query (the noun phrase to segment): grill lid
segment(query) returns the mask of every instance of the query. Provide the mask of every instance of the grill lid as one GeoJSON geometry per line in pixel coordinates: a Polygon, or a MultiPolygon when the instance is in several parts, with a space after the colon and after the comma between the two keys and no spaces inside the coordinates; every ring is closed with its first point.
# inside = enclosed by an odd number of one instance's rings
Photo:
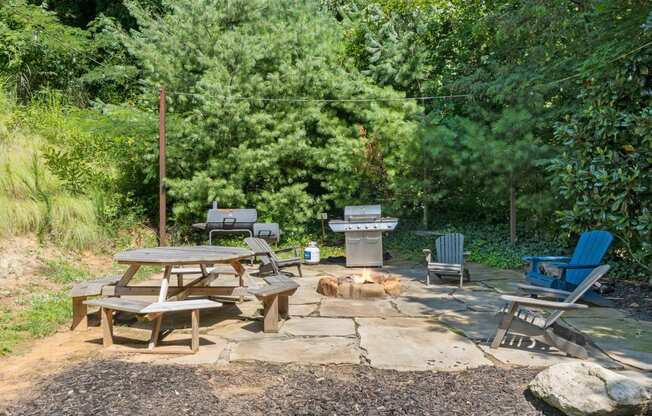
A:
{"type": "Polygon", "coordinates": [[[344,219],[347,221],[359,221],[365,219],[371,220],[375,220],[381,218],[381,205],[359,205],[357,206],[346,206],[344,210],[344,219]]]}
{"type": "Polygon", "coordinates": [[[246,224],[253,225],[257,219],[257,213],[256,209],[219,209],[213,208],[208,211],[207,220],[208,223],[214,223],[234,225],[237,224],[246,224]]]}

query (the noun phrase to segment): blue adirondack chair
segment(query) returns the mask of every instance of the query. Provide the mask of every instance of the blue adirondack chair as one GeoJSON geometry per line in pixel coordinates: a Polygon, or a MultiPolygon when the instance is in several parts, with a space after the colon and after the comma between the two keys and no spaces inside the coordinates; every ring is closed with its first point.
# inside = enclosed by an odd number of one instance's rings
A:
{"type": "MultiPolygon", "coordinates": [[[[591,231],[582,233],[572,257],[550,256],[529,256],[522,259],[532,265],[526,276],[527,280],[535,285],[571,291],[581,284],[591,271],[600,265],[603,258],[613,241],[613,235],[606,231],[591,231]],[[546,275],[542,269],[541,263],[551,263],[563,273],[558,277],[546,275]]],[[[602,306],[609,306],[610,302],[594,290],[588,290],[581,299],[591,303],[602,306]]]]}

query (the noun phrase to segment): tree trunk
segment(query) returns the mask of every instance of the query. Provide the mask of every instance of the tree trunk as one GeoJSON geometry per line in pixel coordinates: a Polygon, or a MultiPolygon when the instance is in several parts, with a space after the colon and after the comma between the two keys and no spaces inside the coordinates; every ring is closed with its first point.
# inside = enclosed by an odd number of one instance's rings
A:
{"type": "Polygon", "coordinates": [[[510,183],[509,187],[510,191],[510,239],[512,243],[516,242],[517,238],[516,227],[516,191],[514,182],[512,177],[510,177],[510,183]]]}
{"type": "Polygon", "coordinates": [[[423,206],[422,225],[423,229],[426,230],[428,229],[429,215],[429,213],[427,201],[424,200],[423,206]]]}

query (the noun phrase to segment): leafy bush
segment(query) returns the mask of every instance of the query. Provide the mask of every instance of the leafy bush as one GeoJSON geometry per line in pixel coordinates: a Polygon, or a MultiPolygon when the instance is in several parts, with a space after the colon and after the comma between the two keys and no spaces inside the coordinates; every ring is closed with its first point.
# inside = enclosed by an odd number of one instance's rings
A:
{"type": "MultiPolygon", "coordinates": [[[[509,231],[507,225],[488,225],[484,223],[471,223],[458,222],[454,224],[441,224],[433,229],[440,234],[459,232],[465,235],[465,249],[470,254],[465,258],[469,261],[481,263],[493,267],[513,269],[522,269],[525,264],[521,258],[528,255],[558,255],[563,254],[564,243],[557,241],[553,241],[540,238],[530,230],[524,230],[516,243],[512,243],[509,238],[509,231]]],[[[386,246],[394,255],[414,261],[424,261],[422,250],[427,248],[434,250],[436,235],[425,236],[416,234],[412,228],[413,224],[408,222],[401,224],[396,232],[390,234],[386,240],[386,246]]]]}
{"type": "Polygon", "coordinates": [[[652,62],[652,53],[646,51],[619,67],[612,73],[591,81],[586,91],[579,97],[584,105],[584,109],[557,126],[556,137],[563,145],[563,150],[550,166],[551,177],[559,192],[570,204],[570,209],[557,211],[563,229],[569,232],[578,233],[586,229],[608,229],[617,236],[614,253],[631,267],[621,269],[635,275],[649,276],[652,272],[652,208],[649,203],[652,199],[652,84],[649,73],[652,62]]]}

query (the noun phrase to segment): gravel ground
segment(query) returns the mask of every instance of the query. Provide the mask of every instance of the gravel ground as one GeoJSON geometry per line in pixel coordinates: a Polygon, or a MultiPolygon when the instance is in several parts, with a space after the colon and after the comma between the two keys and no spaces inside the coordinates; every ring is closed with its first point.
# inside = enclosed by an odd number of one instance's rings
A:
{"type": "Polygon", "coordinates": [[[374,369],[366,366],[280,366],[258,363],[221,366],[180,366],[130,363],[118,360],[87,361],[70,368],[56,376],[42,382],[21,401],[0,412],[5,415],[206,415],[520,415],[559,415],[556,411],[529,397],[525,389],[538,370],[529,368],[504,369],[485,367],[462,372],[400,372],[374,369]]]}
{"type": "Polygon", "coordinates": [[[615,298],[616,307],[622,309],[631,314],[633,318],[641,320],[652,321],[652,286],[645,282],[635,281],[616,280],[614,283],[614,292],[606,296],[615,298]]]}

